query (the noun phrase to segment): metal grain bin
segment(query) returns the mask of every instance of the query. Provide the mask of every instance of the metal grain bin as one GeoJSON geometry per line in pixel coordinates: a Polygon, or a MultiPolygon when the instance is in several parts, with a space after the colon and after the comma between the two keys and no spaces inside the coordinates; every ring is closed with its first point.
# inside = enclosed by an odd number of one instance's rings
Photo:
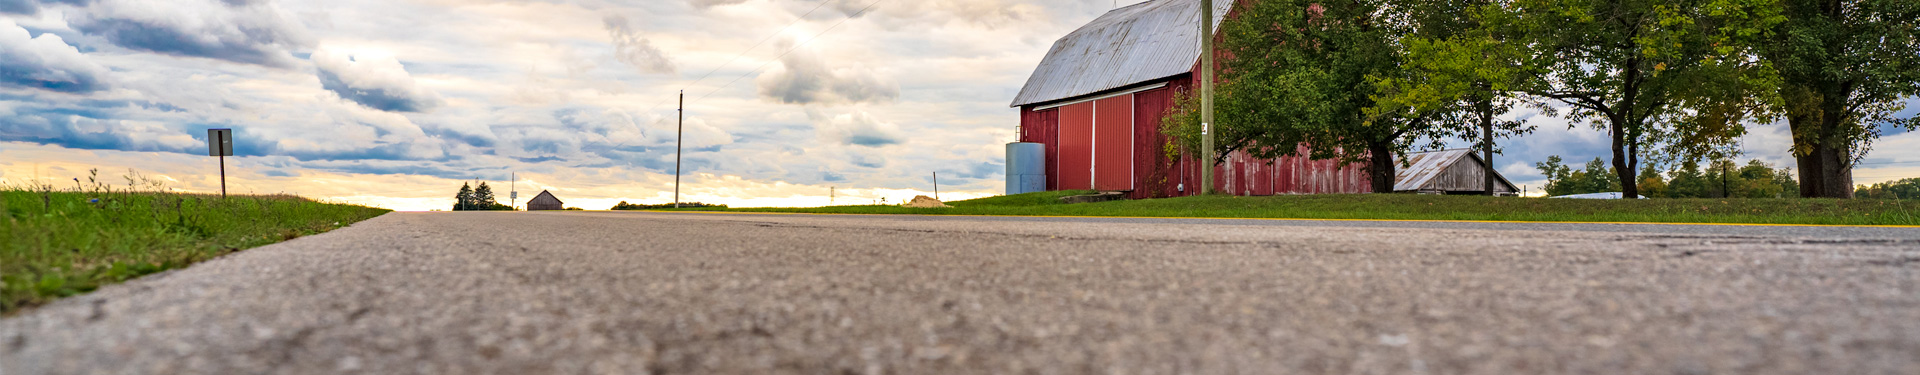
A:
{"type": "Polygon", "coordinates": [[[1045,148],[1042,143],[1031,143],[1018,142],[1007,144],[1006,167],[1006,194],[1010,195],[1046,191],[1046,171],[1045,148]]]}

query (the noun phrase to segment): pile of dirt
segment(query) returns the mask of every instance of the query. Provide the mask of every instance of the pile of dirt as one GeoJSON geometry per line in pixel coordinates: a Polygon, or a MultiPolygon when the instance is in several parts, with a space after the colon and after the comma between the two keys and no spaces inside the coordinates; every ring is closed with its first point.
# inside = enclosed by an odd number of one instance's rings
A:
{"type": "Polygon", "coordinates": [[[950,208],[951,206],[945,204],[941,201],[930,197],[924,196],[917,196],[909,202],[902,205],[903,207],[916,208],[950,208]]]}

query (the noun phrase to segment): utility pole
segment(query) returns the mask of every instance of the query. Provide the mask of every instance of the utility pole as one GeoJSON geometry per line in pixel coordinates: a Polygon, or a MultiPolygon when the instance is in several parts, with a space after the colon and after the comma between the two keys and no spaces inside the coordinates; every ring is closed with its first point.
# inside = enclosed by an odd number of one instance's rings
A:
{"type": "Polygon", "coordinates": [[[939,198],[938,181],[938,177],[937,172],[933,172],[932,176],[933,178],[933,183],[935,198],[937,201],[939,198]]]}
{"type": "Polygon", "coordinates": [[[1214,121],[1213,104],[1214,69],[1213,46],[1214,35],[1213,14],[1213,0],[1200,0],[1201,26],[1201,80],[1202,144],[1200,165],[1201,169],[1201,194],[1212,194],[1214,187],[1214,174],[1213,167],[1215,138],[1211,125],[1214,121]]]}
{"type": "Polygon", "coordinates": [[[517,172],[510,173],[510,207],[517,210],[517,172]]]}
{"type": "Polygon", "coordinates": [[[676,147],[675,188],[674,192],[675,208],[681,208],[680,197],[681,172],[682,160],[681,154],[683,145],[684,119],[684,90],[681,90],[679,96],[679,108],[677,112],[676,147]]]}

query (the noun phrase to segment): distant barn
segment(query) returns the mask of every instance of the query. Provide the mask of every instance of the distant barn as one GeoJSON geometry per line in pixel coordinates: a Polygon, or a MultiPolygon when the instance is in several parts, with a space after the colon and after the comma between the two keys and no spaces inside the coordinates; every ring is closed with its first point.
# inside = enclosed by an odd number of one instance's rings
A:
{"type": "MultiPolygon", "coordinates": [[[[1486,190],[1485,180],[1487,169],[1480,157],[1466,148],[1440,151],[1411,153],[1404,164],[1411,167],[1397,169],[1395,192],[1406,193],[1460,195],[1484,195],[1486,190]]],[[[1513,195],[1519,190],[1503,176],[1495,171],[1495,195],[1513,195]]]]}
{"type": "Polygon", "coordinates": [[[529,211],[560,210],[564,210],[564,202],[558,199],[548,191],[544,190],[526,204],[529,211]]]}
{"type": "MultiPolygon", "coordinates": [[[[1155,0],[1113,10],[1057,41],[1011,104],[1020,110],[1019,142],[1042,144],[1045,190],[1081,190],[1124,191],[1134,199],[1193,195],[1200,192],[1202,162],[1189,150],[1171,158],[1164,149],[1169,137],[1161,133],[1162,119],[1182,95],[1189,95],[1198,83],[1196,76],[1200,55],[1199,0],[1155,0]]],[[[1236,195],[1371,193],[1363,165],[1296,157],[1257,159],[1243,151],[1234,151],[1214,168],[1218,192],[1236,195]]],[[[1233,0],[1214,1],[1216,25],[1236,8],[1233,0]]]]}

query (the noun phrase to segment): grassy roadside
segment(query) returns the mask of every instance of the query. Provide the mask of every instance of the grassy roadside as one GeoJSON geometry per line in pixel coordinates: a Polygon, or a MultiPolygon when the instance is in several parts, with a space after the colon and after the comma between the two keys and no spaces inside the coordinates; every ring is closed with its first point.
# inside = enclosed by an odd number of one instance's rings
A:
{"type": "Polygon", "coordinates": [[[1270,196],[1266,197],[1209,196],[1062,205],[1057,198],[1085,192],[1046,192],[949,202],[954,208],[920,209],[891,206],[846,206],[811,208],[695,209],[685,211],[783,212],[796,213],[1135,217],[1184,217],[1395,220],[1698,223],[1743,224],[1868,225],[1920,225],[1920,201],[1801,199],[1684,199],[1598,200],[1405,195],[1399,194],[1270,196]]]}
{"type": "Polygon", "coordinates": [[[327,231],[384,214],[388,210],[349,205],[327,204],[290,196],[237,196],[224,200],[216,196],[129,192],[106,190],[59,192],[49,188],[27,189],[0,187],[0,252],[0,314],[7,314],[64,297],[85,293],[106,285],[199,262],[237,251],[327,231]]]}

